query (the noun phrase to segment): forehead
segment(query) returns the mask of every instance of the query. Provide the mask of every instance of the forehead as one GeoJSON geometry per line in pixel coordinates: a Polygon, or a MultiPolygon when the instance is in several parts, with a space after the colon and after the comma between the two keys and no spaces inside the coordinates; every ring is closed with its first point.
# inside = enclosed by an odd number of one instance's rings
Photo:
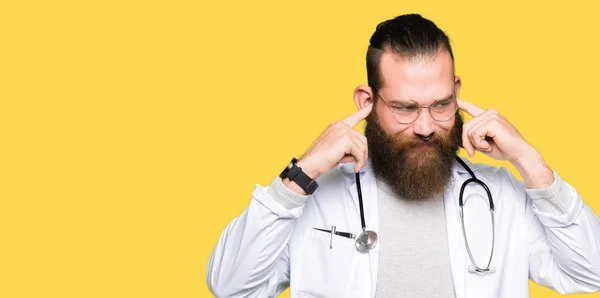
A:
{"type": "Polygon", "coordinates": [[[428,104],[438,99],[446,97],[452,94],[454,85],[454,73],[452,60],[448,52],[442,52],[434,56],[420,57],[410,59],[404,58],[392,52],[386,51],[382,56],[380,69],[384,84],[381,92],[391,100],[404,100],[411,99],[423,104],[428,104]]]}

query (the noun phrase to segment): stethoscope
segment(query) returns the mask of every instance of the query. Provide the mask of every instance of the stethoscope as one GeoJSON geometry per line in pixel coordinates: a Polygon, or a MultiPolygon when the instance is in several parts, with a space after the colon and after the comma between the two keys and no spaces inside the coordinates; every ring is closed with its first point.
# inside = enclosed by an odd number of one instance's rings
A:
{"type": "MultiPolygon", "coordinates": [[[[493,257],[495,237],[494,205],[491,193],[487,185],[482,181],[477,178],[473,172],[462,159],[457,156],[456,159],[467,171],[471,177],[464,182],[461,187],[459,197],[459,213],[461,220],[462,230],[466,248],[472,264],[469,266],[468,271],[472,273],[495,273],[495,267],[490,265],[493,257]],[[464,221],[464,205],[463,196],[465,187],[470,183],[475,183],[481,185],[485,190],[488,198],[492,223],[492,246],[489,259],[486,267],[482,268],[477,265],[474,259],[467,239],[464,221]]],[[[376,232],[366,229],[360,181],[360,173],[355,174],[361,220],[362,232],[356,239],[355,243],[356,249],[360,252],[366,252],[374,248],[378,241],[378,236],[376,232]]]]}

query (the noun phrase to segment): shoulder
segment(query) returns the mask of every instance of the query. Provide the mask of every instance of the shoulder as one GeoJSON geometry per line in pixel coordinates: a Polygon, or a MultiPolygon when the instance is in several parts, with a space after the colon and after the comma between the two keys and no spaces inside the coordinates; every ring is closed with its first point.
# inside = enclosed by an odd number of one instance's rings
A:
{"type": "Polygon", "coordinates": [[[500,175],[504,175],[509,172],[506,167],[500,166],[496,166],[484,163],[476,163],[462,157],[458,157],[463,161],[467,168],[459,162],[455,160],[454,166],[454,170],[461,174],[469,174],[468,169],[472,170],[475,174],[479,173],[481,175],[491,176],[500,175]]]}
{"type": "MultiPolygon", "coordinates": [[[[499,185],[504,187],[508,186],[516,191],[524,191],[524,183],[520,180],[505,166],[496,166],[484,163],[475,163],[464,158],[459,157],[476,176],[478,178],[495,185],[499,185]]],[[[466,168],[457,161],[454,166],[454,170],[461,176],[466,177],[471,176],[466,168]]]]}

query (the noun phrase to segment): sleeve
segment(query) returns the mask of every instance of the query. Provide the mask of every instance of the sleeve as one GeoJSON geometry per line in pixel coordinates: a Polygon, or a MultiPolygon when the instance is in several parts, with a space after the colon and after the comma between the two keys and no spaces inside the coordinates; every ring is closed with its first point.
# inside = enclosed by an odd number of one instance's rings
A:
{"type": "Polygon", "coordinates": [[[513,187],[520,189],[521,193],[525,192],[526,200],[526,220],[530,229],[529,262],[529,276],[533,281],[563,294],[589,292],[595,292],[600,290],[600,221],[594,213],[584,202],[575,189],[554,172],[555,179],[552,185],[545,189],[526,189],[524,183],[511,176],[513,187]]]}
{"type": "Polygon", "coordinates": [[[297,218],[302,215],[304,204],[308,196],[298,195],[285,187],[280,178],[276,178],[269,187],[256,186],[250,204],[239,217],[233,219],[223,231],[213,251],[210,256],[206,274],[208,287],[216,297],[275,297],[288,287],[290,278],[289,259],[289,241],[297,218]]]}

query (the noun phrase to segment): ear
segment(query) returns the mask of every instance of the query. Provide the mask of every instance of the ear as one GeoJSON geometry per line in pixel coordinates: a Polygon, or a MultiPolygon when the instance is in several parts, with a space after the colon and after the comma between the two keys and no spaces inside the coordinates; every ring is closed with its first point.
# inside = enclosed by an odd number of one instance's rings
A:
{"type": "Polygon", "coordinates": [[[459,76],[455,76],[455,80],[454,85],[456,94],[455,95],[457,99],[461,97],[459,95],[460,91],[461,85],[461,80],[459,76]]]}
{"type": "Polygon", "coordinates": [[[364,85],[360,85],[355,88],[354,93],[354,100],[358,110],[362,109],[371,103],[373,103],[373,93],[371,88],[367,86],[364,85]]]}

